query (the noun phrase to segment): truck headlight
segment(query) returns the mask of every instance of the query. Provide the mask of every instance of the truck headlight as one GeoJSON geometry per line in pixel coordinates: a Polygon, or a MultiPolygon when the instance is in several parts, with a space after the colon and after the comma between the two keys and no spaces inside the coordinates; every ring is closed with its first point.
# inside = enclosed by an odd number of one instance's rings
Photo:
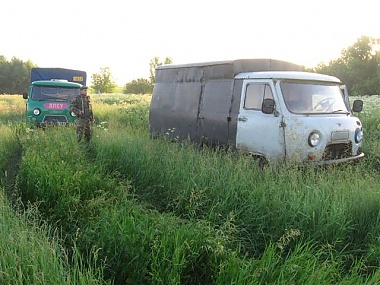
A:
{"type": "Polygon", "coordinates": [[[314,147],[319,144],[320,140],[320,134],[317,132],[313,132],[309,134],[308,141],[309,146],[314,147]]]}
{"type": "Polygon", "coordinates": [[[356,129],[355,134],[355,142],[358,143],[362,141],[363,139],[363,131],[360,129],[356,129]]]}
{"type": "Polygon", "coordinates": [[[71,111],[70,114],[72,117],[76,117],[75,113],[71,111]]]}
{"type": "Polygon", "coordinates": [[[33,109],[33,113],[36,117],[37,116],[41,114],[41,110],[37,108],[33,109]]]}

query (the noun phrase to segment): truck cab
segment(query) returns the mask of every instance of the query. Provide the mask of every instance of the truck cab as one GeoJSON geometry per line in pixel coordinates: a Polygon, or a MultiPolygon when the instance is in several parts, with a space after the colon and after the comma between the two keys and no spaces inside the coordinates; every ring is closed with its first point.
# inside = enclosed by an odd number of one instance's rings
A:
{"type": "Polygon", "coordinates": [[[287,160],[299,162],[306,164],[329,164],[356,160],[364,156],[361,145],[363,137],[362,125],[359,119],[354,116],[352,112],[360,112],[362,105],[358,100],[351,110],[347,90],[340,80],[334,77],[321,74],[302,72],[253,72],[239,74],[236,79],[243,79],[243,85],[239,110],[237,129],[236,147],[251,153],[257,157],[261,157],[270,162],[287,160]]]}
{"type": "Polygon", "coordinates": [[[74,98],[80,94],[80,87],[85,85],[86,77],[86,73],[82,71],[78,71],[74,70],[57,68],[33,68],[31,71],[31,81],[28,93],[23,94],[23,98],[27,100],[26,105],[26,118],[28,122],[39,127],[44,127],[53,125],[57,125],[61,126],[73,124],[77,118],[70,110],[70,105],[74,98]]]}
{"type": "Polygon", "coordinates": [[[223,61],[160,66],[156,68],[156,82],[153,91],[149,114],[150,132],[152,137],[163,136],[176,141],[180,140],[203,145],[206,144],[224,146],[257,158],[263,163],[276,164],[287,161],[299,164],[318,165],[355,161],[365,157],[362,150],[363,128],[361,121],[353,114],[362,110],[363,101],[355,100],[351,109],[347,89],[338,78],[323,74],[304,72],[303,67],[293,63],[272,59],[239,59],[223,61]]]}

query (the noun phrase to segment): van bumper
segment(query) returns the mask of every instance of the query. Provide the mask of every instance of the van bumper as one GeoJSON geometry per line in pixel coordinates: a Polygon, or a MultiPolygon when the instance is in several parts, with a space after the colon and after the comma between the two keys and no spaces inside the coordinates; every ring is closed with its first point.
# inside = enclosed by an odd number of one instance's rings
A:
{"type": "Polygon", "coordinates": [[[331,160],[315,161],[308,161],[303,164],[306,165],[313,165],[317,166],[322,165],[328,165],[344,163],[355,162],[363,158],[364,158],[365,154],[363,153],[360,154],[355,156],[338,159],[331,160]]]}

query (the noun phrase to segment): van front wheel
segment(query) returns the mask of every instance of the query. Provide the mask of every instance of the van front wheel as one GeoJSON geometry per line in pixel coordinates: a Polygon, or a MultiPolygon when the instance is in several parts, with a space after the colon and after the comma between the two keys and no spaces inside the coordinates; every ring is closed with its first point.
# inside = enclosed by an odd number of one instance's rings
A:
{"type": "Polygon", "coordinates": [[[253,160],[254,161],[256,166],[258,166],[259,169],[262,170],[268,165],[268,161],[267,160],[264,156],[252,154],[249,154],[249,155],[253,160]]]}
{"type": "Polygon", "coordinates": [[[265,157],[261,156],[259,157],[257,157],[259,169],[263,170],[268,164],[268,162],[265,157]]]}

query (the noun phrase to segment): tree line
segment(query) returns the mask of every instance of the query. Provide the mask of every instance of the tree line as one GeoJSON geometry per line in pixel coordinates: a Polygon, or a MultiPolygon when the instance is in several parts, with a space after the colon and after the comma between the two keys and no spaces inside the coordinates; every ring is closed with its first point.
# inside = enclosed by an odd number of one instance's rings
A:
{"type": "MultiPolygon", "coordinates": [[[[340,58],[331,60],[328,64],[324,63],[320,63],[316,67],[305,69],[308,71],[322,73],[338,77],[347,87],[351,95],[367,95],[380,94],[380,39],[373,38],[366,36],[362,36],[357,42],[347,48],[342,50],[340,58]]],[[[38,66],[29,60],[25,62],[15,57],[8,61],[4,56],[0,55],[0,94],[21,94],[28,90],[31,68],[38,66]]],[[[163,62],[158,57],[154,57],[149,64],[149,78],[139,78],[127,83],[123,86],[123,93],[143,94],[152,93],[155,81],[155,69],[160,65],[173,63],[173,61],[170,57],[166,57],[163,62]]],[[[92,75],[92,84],[91,86],[96,93],[114,93],[117,87],[116,83],[112,80],[112,74],[109,67],[100,68],[100,72],[92,75]]]]}
{"type": "Polygon", "coordinates": [[[150,73],[149,79],[141,78],[140,78],[133,80],[125,85],[123,91],[124,94],[145,94],[152,93],[155,82],[155,69],[159,66],[160,66],[164,64],[169,64],[173,63],[173,61],[170,57],[166,57],[164,61],[163,62],[158,58],[160,57],[154,57],[154,58],[150,60],[149,67],[149,75],[150,73]]]}
{"type": "MultiPolygon", "coordinates": [[[[22,94],[28,90],[30,82],[30,75],[31,69],[38,66],[29,60],[25,62],[15,57],[8,61],[5,56],[0,55],[0,94],[22,94]]],[[[149,79],[141,78],[136,79],[124,85],[123,89],[123,93],[143,94],[152,93],[155,80],[155,68],[163,64],[168,64],[172,63],[172,59],[167,56],[163,62],[158,57],[154,57],[149,63],[150,73],[149,79]]],[[[95,93],[113,93],[118,87],[114,81],[109,67],[101,67],[99,73],[91,75],[91,87],[95,93]]]]}
{"type": "Polygon", "coordinates": [[[15,57],[13,57],[9,62],[4,56],[0,55],[0,94],[21,94],[27,91],[29,86],[30,78],[30,72],[32,68],[37,66],[29,60],[25,62],[15,57]]]}
{"type": "Polygon", "coordinates": [[[321,63],[314,68],[309,71],[312,71],[322,73],[338,77],[347,87],[351,95],[367,95],[380,94],[380,39],[371,38],[367,36],[363,36],[357,40],[357,42],[347,48],[342,50],[340,58],[332,60],[327,64],[321,63]]]}

